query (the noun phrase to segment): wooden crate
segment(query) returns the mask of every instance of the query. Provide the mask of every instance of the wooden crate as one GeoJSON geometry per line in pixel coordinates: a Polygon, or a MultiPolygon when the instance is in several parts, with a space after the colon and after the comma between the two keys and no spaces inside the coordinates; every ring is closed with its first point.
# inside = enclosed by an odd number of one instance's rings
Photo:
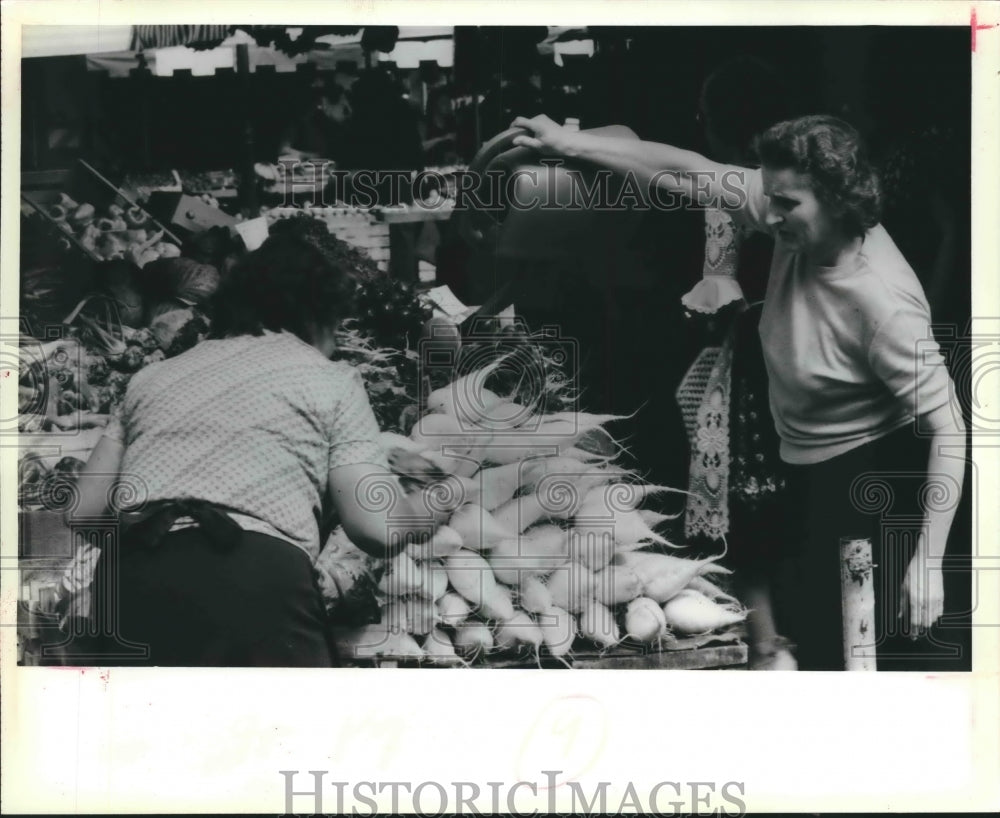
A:
{"type": "MultiPolygon", "coordinates": [[[[538,663],[527,662],[523,659],[495,660],[475,667],[487,670],[516,669],[589,669],[612,670],[675,670],[746,669],[748,658],[748,648],[742,641],[730,644],[706,646],[698,649],[636,652],[586,653],[573,655],[566,666],[549,657],[543,655],[538,663]]],[[[408,661],[384,659],[368,663],[368,667],[393,668],[436,667],[431,665],[408,661]]]]}

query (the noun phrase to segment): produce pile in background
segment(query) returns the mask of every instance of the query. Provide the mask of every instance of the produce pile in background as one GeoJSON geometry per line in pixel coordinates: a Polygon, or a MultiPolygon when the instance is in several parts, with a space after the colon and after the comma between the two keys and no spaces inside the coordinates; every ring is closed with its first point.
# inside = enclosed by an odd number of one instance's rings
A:
{"type": "Polygon", "coordinates": [[[384,432],[382,439],[390,466],[410,492],[423,492],[429,508],[443,495],[459,499],[457,510],[433,535],[412,542],[384,564],[367,557],[338,529],[317,559],[321,587],[334,617],[353,622],[334,629],[341,661],[367,661],[381,658],[446,665],[551,659],[564,662],[571,650],[607,650],[620,646],[680,649],[735,638],[747,611],[714,579],[730,573],[717,563],[720,555],[695,559],[656,531],[668,518],[642,506],[648,498],[672,489],[642,483],[637,476],[614,465],[620,445],[605,428],[621,418],[554,409],[541,400],[530,406],[486,386],[504,359],[500,359],[430,393],[422,415],[408,436],[384,432]],[[379,617],[360,625],[350,609],[371,594],[376,598],[379,617]]]}
{"type": "Polygon", "coordinates": [[[165,238],[165,234],[141,207],[133,206],[126,209],[113,203],[100,213],[92,203],[79,203],[63,191],[55,203],[43,206],[51,219],[62,231],[74,237],[91,256],[101,259],[127,259],[141,268],[147,263],[162,257],[176,257],[180,255],[180,247],[165,238]]]}

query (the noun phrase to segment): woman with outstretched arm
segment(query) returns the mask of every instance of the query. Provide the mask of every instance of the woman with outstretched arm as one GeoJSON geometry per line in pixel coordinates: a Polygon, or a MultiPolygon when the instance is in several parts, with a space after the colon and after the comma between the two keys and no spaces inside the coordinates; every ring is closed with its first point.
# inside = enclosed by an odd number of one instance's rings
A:
{"type": "Polygon", "coordinates": [[[847,123],[829,116],[808,116],[775,124],[757,139],[760,170],[722,165],[691,151],[652,142],[616,139],[566,129],[543,116],[513,122],[527,131],[514,141],[548,154],[601,165],[649,184],[651,197],[681,194],[699,206],[724,206],[739,222],[772,234],[776,241],[759,330],[769,381],[769,399],[783,459],[789,466],[795,535],[775,571],[784,574],[799,669],[843,669],[838,542],[844,538],[871,537],[876,565],[876,641],[880,648],[879,667],[891,667],[888,647],[895,636],[924,637],[944,610],[942,560],[962,486],[965,463],[965,431],[941,353],[931,333],[929,307],[919,281],[879,221],[880,186],[856,131],[847,123]],[[864,495],[864,486],[879,478],[889,482],[893,514],[917,519],[910,547],[901,558],[897,547],[906,537],[884,542],[879,518],[864,495]],[[924,502],[937,491],[937,502],[924,502]]]}

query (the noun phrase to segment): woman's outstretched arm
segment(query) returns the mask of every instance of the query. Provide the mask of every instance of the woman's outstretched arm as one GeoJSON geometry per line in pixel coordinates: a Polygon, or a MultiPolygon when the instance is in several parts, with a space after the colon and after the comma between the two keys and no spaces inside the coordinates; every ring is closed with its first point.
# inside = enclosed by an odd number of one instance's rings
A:
{"type": "Polygon", "coordinates": [[[622,174],[633,174],[642,185],[650,185],[687,197],[700,206],[737,207],[740,203],[736,194],[736,175],[747,169],[715,162],[698,153],[661,143],[575,131],[562,127],[545,115],[531,118],[519,117],[511,124],[528,130],[531,135],[516,136],[513,144],[535,148],[543,153],[593,163],[622,174]]]}

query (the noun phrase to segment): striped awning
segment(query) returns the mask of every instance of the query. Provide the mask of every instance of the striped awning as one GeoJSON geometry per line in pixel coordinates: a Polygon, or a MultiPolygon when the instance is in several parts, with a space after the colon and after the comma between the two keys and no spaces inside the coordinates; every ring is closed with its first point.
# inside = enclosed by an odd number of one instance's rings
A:
{"type": "Polygon", "coordinates": [[[204,45],[208,46],[217,45],[230,36],[234,27],[230,25],[138,25],[133,27],[131,50],[140,51],[149,49],[182,46],[204,45]]]}

